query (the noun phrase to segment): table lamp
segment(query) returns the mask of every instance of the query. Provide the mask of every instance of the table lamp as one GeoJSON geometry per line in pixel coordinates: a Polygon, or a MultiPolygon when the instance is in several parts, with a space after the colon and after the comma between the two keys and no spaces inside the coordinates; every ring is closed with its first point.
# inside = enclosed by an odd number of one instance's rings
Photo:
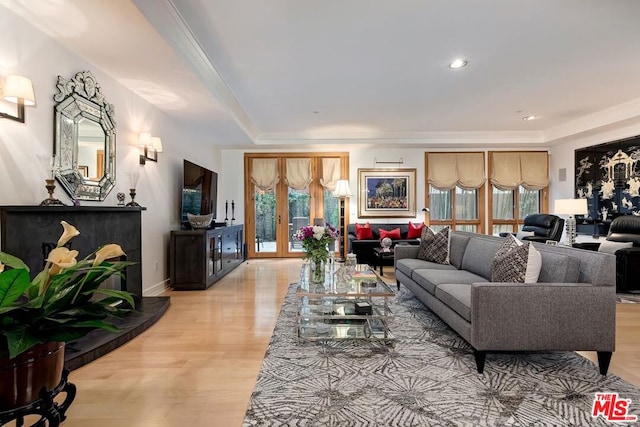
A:
{"type": "Polygon", "coordinates": [[[569,215],[569,216],[565,223],[566,227],[567,244],[571,246],[575,243],[576,235],[576,224],[575,215],[584,215],[588,214],[587,200],[584,197],[579,199],[559,199],[555,201],[554,208],[554,214],[561,215],[569,215]]]}

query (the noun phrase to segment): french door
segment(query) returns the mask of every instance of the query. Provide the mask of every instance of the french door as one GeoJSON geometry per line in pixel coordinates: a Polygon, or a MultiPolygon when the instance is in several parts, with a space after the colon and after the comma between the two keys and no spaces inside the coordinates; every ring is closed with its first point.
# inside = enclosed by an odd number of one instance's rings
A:
{"type": "Polygon", "coordinates": [[[301,243],[294,238],[295,233],[301,226],[312,225],[316,222],[338,225],[338,199],[331,196],[336,180],[348,177],[348,153],[270,153],[266,154],[249,153],[245,155],[245,229],[247,245],[247,256],[251,258],[270,257],[299,257],[304,252],[301,243]]]}

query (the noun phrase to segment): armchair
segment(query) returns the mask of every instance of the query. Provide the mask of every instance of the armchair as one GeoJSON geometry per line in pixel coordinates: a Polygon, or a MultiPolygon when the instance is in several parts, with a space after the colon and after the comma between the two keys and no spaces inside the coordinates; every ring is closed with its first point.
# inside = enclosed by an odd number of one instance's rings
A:
{"type": "MultiPolygon", "coordinates": [[[[524,221],[522,229],[523,232],[533,232],[533,236],[526,236],[521,239],[526,240],[545,243],[548,240],[560,241],[563,231],[564,223],[564,219],[554,215],[548,214],[530,214],[524,218],[524,221]]],[[[503,237],[509,233],[499,233],[503,237]]]]}
{"type": "Polygon", "coordinates": [[[615,218],[612,222],[606,240],[613,242],[633,242],[633,247],[619,249],[615,251],[616,261],[616,288],[617,292],[640,292],[640,216],[625,215],[615,218]]]}

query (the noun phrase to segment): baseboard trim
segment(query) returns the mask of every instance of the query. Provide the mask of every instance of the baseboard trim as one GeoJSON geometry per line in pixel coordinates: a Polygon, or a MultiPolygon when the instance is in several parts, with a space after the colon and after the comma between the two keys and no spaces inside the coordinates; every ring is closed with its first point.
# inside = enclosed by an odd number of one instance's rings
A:
{"type": "Polygon", "coordinates": [[[143,290],[143,295],[146,296],[158,296],[160,295],[169,288],[169,279],[166,279],[150,287],[143,290]]]}

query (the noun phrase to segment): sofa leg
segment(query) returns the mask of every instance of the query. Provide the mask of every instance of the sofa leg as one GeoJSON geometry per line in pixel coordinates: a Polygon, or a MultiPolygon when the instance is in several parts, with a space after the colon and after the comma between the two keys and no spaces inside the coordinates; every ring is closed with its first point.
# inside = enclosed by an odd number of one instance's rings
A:
{"type": "Polygon", "coordinates": [[[597,353],[599,368],[601,375],[605,375],[607,374],[612,355],[612,352],[602,352],[598,351],[597,353]]]}
{"type": "Polygon", "coordinates": [[[474,350],[474,354],[478,373],[482,374],[483,372],[486,356],[486,351],[482,351],[474,350]]]}
{"type": "Polygon", "coordinates": [[[399,280],[396,280],[397,285],[397,289],[399,292],[400,288],[400,284],[399,280]]]}

